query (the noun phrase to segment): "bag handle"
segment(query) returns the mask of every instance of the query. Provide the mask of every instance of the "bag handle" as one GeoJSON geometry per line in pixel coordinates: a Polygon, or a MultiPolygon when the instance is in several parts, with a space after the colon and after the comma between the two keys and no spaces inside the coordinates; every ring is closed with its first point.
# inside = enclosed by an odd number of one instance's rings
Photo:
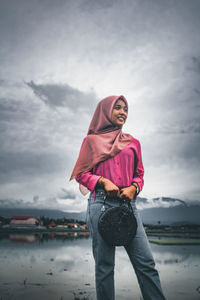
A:
{"type": "Polygon", "coordinates": [[[120,206],[124,206],[122,205],[126,206],[126,204],[127,204],[130,211],[134,214],[132,206],[130,203],[131,202],[124,202],[123,199],[120,203],[120,206]]]}
{"type": "MultiPolygon", "coordinates": [[[[134,213],[133,210],[132,206],[131,206],[130,202],[124,202],[123,199],[120,199],[119,207],[120,206],[124,206],[122,205],[126,206],[127,203],[129,209],[130,209],[132,213],[134,213]]],[[[102,207],[101,208],[101,212],[103,212],[107,209],[105,207],[107,195],[104,196],[104,201],[102,207]]]]}

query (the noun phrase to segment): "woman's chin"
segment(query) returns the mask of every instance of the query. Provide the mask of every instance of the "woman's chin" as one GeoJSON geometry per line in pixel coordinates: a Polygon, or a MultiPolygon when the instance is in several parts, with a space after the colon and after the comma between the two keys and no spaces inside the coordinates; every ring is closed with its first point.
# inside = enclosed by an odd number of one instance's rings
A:
{"type": "Polygon", "coordinates": [[[121,127],[122,126],[123,126],[125,122],[124,121],[120,121],[120,123],[119,121],[117,125],[121,127]]]}

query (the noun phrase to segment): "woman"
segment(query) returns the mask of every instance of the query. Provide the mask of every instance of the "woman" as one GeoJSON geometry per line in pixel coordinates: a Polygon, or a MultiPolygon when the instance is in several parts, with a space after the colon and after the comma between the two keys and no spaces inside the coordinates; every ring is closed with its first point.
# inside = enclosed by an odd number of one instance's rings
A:
{"type": "Polygon", "coordinates": [[[92,236],[93,254],[95,261],[95,268],[96,290],[97,300],[114,300],[114,280],[115,246],[109,246],[102,238],[98,230],[98,220],[101,213],[101,208],[106,195],[106,207],[119,206],[120,201],[129,202],[133,209],[138,225],[136,235],[130,244],[125,247],[136,274],[144,300],[164,300],[159,278],[144,229],[135,205],[135,201],[138,194],[142,189],[144,172],[139,141],[128,134],[122,133],[122,128],[128,115],[128,103],[124,96],[110,96],[99,102],[96,109],[89,127],[88,133],[83,141],[77,162],[71,175],[71,179],[75,178],[79,184],[81,192],[85,194],[90,190],[90,195],[88,200],[87,217],[87,223],[92,236]]]}

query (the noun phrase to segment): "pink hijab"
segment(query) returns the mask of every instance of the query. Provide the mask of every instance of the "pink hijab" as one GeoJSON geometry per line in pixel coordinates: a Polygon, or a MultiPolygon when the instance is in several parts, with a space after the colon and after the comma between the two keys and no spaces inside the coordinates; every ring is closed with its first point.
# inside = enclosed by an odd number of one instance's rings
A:
{"type": "Polygon", "coordinates": [[[87,136],[84,140],[76,163],[72,173],[70,179],[71,180],[91,170],[93,167],[101,162],[113,157],[129,144],[133,138],[131,135],[122,133],[121,127],[114,125],[111,121],[112,111],[114,106],[116,102],[119,98],[123,100],[128,107],[127,101],[124,96],[110,96],[105,98],[99,102],[95,111],[88,130],[87,136]]]}

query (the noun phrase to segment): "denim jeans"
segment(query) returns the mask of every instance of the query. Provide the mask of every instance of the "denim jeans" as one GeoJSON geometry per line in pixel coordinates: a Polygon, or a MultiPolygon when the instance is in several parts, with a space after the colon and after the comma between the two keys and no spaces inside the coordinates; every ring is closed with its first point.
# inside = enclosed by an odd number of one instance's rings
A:
{"type": "MultiPolygon", "coordinates": [[[[115,246],[109,246],[102,238],[98,231],[98,220],[101,213],[101,208],[104,202],[104,199],[106,194],[104,189],[98,189],[94,198],[94,193],[91,192],[88,200],[87,215],[87,224],[91,234],[92,240],[93,254],[95,262],[95,279],[97,300],[115,300],[114,283],[115,248],[115,246]]],[[[132,200],[131,203],[135,217],[136,217],[138,225],[136,235],[129,245],[124,247],[129,257],[136,274],[141,291],[144,300],[165,300],[161,287],[159,276],[157,271],[155,268],[155,264],[144,228],[135,204],[135,200],[132,200]]],[[[119,206],[119,200],[106,198],[104,207],[119,206]]]]}

